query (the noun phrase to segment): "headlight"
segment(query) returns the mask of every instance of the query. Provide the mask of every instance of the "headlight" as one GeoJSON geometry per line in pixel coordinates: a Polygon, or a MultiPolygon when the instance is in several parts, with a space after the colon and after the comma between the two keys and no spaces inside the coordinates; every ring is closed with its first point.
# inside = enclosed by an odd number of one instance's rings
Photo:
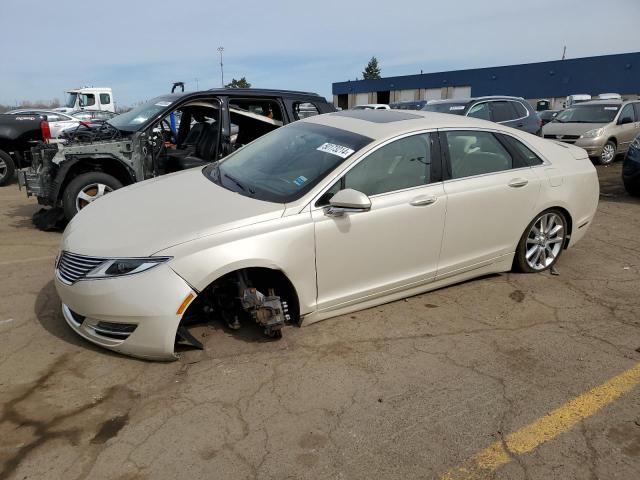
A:
{"type": "Polygon", "coordinates": [[[631,147],[636,149],[640,150],[640,136],[637,136],[631,144],[631,147]]]}
{"type": "Polygon", "coordinates": [[[115,277],[140,273],[148,270],[171,259],[173,257],[151,257],[147,258],[134,258],[112,259],[106,261],[102,263],[88,273],[84,278],[91,279],[106,278],[115,277]]]}
{"type": "Polygon", "coordinates": [[[599,128],[597,129],[593,129],[586,132],[582,135],[581,134],[581,138],[592,138],[597,137],[603,134],[604,132],[604,128],[599,128]]]}

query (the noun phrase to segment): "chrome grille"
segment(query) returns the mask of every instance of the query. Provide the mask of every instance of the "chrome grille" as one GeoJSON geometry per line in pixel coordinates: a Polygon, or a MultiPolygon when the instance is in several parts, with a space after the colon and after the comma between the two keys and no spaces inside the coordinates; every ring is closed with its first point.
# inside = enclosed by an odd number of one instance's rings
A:
{"type": "Polygon", "coordinates": [[[63,251],[58,261],[56,269],[60,278],[66,283],[71,284],[85,277],[87,273],[95,268],[99,265],[107,260],[106,258],[85,256],[63,251]]]}

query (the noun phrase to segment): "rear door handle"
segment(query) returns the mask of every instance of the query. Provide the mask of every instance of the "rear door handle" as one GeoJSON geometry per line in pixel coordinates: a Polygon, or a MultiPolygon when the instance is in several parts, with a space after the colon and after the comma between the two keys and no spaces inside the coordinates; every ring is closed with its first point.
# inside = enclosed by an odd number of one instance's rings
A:
{"type": "Polygon", "coordinates": [[[528,180],[523,178],[516,178],[511,180],[508,184],[509,186],[513,188],[517,188],[525,186],[528,184],[528,180]]]}
{"type": "Polygon", "coordinates": [[[411,199],[410,205],[415,206],[423,206],[430,205],[436,202],[437,201],[437,197],[433,196],[423,195],[416,197],[412,200],[411,199]]]}

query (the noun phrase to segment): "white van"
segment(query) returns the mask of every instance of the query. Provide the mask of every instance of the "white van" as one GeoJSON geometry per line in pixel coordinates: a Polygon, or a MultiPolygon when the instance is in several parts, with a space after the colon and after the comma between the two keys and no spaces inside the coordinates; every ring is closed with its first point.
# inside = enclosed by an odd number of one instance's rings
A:
{"type": "Polygon", "coordinates": [[[589,101],[592,99],[591,95],[585,94],[574,94],[566,97],[564,104],[563,103],[564,108],[568,108],[575,104],[583,102],[589,101]]]}
{"type": "Polygon", "coordinates": [[[67,91],[67,99],[64,106],[54,110],[61,112],[68,113],[78,110],[94,110],[115,112],[115,108],[113,96],[111,88],[102,87],[98,88],[90,87],[84,87],[67,91]]]}

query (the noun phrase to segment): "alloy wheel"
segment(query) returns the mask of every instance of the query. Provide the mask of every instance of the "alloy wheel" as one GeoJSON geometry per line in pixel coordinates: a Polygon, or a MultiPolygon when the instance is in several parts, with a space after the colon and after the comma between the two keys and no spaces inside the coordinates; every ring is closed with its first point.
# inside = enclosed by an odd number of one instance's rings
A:
{"type": "Polygon", "coordinates": [[[4,178],[7,174],[8,168],[5,161],[1,158],[0,159],[0,180],[4,179],[4,178]]]}
{"type": "Polygon", "coordinates": [[[525,258],[527,263],[530,268],[537,271],[541,271],[548,267],[553,263],[560,252],[564,241],[565,229],[564,219],[556,213],[551,212],[542,215],[534,222],[528,234],[526,241],[526,249],[525,258]]]}
{"type": "Polygon", "coordinates": [[[615,157],[615,148],[611,143],[607,143],[603,148],[603,150],[601,156],[601,162],[604,164],[608,164],[612,162],[615,157]]]}
{"type": "Polygon", "coordinates": [[[76,207],[78,211],[85,207],[90,203],[103,196],[113,191],[113,189],[107,185],[100,183],[93,183],[88,185],[87,185],[81,189],[76,198],[76,207]]]}

